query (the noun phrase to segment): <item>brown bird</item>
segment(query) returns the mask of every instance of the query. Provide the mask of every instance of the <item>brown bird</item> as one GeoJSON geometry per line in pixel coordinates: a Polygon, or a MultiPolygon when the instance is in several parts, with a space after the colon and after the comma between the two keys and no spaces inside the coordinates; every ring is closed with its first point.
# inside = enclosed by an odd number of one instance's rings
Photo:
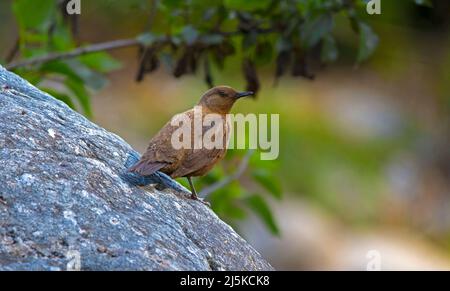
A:
{"type": "MultiPolygon", "coordinates": [[[[229,127],[226,121],[226,116],[230,111],[235,101],[242,97],[253,95],[254,93],[250,91],[246,92],[237,92],[233,88],[226,86],[217,86],[205,92],[196,107],[188,110],[174,117],[175,118],[182,116],[186,117],[191,126],[191,142],[189,147],[175,148],[172,142],[172,135],[180,128],[169,121],[150,141],[148,148],[139,161],[127,170],[143,176],[148,176],[157,171],[167,174],[173,178],[186,177],[189,183],[191,190],[191,198],[197,200],[203,201],[198,198],[197,193],[192,182],[191,177],[202,176],[212,169],[214,165],[220,161],[225,156],[229,134],[229,127]],[[202,123],[207,114],[214,114],[221,118],[223,127],[222,130],[215,131],[214,140],[221,139],[224,147],[210,148],[203,147],[197,148],[193,146],[199,137],[194,135],[195,128],[194,121],[195,114],[197,114],[201,108],[201,119],[202,123]]],[[[203,136],[214,125],[204,126],[201,122],[201,132],[203,136]]]]}

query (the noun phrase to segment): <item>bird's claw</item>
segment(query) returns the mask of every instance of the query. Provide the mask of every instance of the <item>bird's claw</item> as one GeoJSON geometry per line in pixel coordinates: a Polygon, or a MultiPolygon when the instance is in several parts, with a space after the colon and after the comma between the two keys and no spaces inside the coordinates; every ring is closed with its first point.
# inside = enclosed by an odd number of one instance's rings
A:
{"type": "Polygon", "coordinates": [[[201,201],[202,203],[210,208],[211,208],[211,206],[210,202],[206,201],[202,199],[199,199],[200,203],[201,201]]]}
{"type": "Polygon", "coordinates": [[[209,207],[211,207],[211,204],[207,201],[203,200],[205,199],[199,198],[199,197],[195,195],[191,195],[191,197],[189,197],[193,200],[196,200],[204,204],[209,207]]]}

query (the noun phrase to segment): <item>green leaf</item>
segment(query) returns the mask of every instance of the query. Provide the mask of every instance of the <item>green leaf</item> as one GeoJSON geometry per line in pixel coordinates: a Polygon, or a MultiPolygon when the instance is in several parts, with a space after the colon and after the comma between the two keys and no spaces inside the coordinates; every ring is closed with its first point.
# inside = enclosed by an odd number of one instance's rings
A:
{"type": "Polygon", "coordinates": [[[275,198],[280,199],[282,196],[282,192],[281,185],[277,179],[273,176],[271,172],[266,169],[256,169],[252,174],[255,180],[275,197],[275,198]]]}
{"type": "Polygon", "coordinates": [[[225,6],[229,9],[236,10],[248,10],[246,11],[252,10],[263,9],[267,8],[271,1],[272,0],[244,0],[246,1],[240,0],[225,0],[224,2],[225,6]]]}
{"type": "Polygon", "coordinates": [[[247,214],[244,209],[233,203],[231,202],[233,201],[228,201],[227,203],[223,205],[223,209],[222,210],[227,217],[231,219],[242,220],[246,218],[247,216],[247,214]]]}
{"type": "Polygon", "coordinates": [[[59,100],[60,100],[66,104],[71,108],[75,110],[76,110],[75,105],[72,101],[70,97],[66,94],[55,90],[50,88],[40,87],[41,90],[49,94],[59,100]]]}
{"type": "Polygon", "coordinates": [[[333,18],[331,14],[328,13],[319,15],[303,24],[300,30],[300,35],[302,42],[302,46],[305,48],[310,48],[315,46],[326,34],[330,33],[333,27],[333,18]]]}
{"type": "Polygon", "coordinates": [[[55,15],[56,9],[56,5],[55,0],[14,0],[13,3],[13,11],[16,17],[20,27],[20,29],[31,29],[43,32],[47,30],[51,24],[52,19],[55,15]]]}
{"type": "Polygon", "coordinates": [[[102,75],[91,70],[76,59],[61,61],[53,61],[45,64],[41,66],[40,71],[47,73],[54,73],[63,75],[78,82],[85,84],[90,87],[94,89],[100,89],[106,85],[107,79],[102,75]]]}
{"type": "Polygon", "coordinates": [[[253,32],[251,32],[249,33],[244,35],[242,39],[242,48],[244,52],[248,51],[248,49],[252,47],[256,44],[257,40],[257,34],[253,32]]]}
{"type": "Polygon", "coordinates": [[[199,33],[195,28],[190,25],[184,27],[181,33],[182,37],[186,43],[188,45],[192,45],[197,39],[199,35],[199,33]]]}
{"type": "Polygon", "coordinates": [[[275,46],[276,50],[276,52],[280,52],[287,51],[292,49],[292,44],[291,40],[288,39],[283,37],[280,37],[277,41],[275,46]]]}
{"type": "Polygon", "coordinates": [[[359,22],[359,49],[357,59],[358,62],[361,62],[367,60],[373,53],[377,47],[379,42],[379,38],[378,37],[373,31],[371,27],[367,24],[363,22],[359,22]]]}
{"type": "Polygon", "coordinates": [[[97,52],[99,53],[95,53],[82,56],[79,58],[80,62],[84,64],[90,68],[95,70],[99,72],[105,73],[108,72],[121,68],[121,63],[109,55],[108,53],[104,52],[97,52]]]}
{"type": "Polygon", "coordinates": [[[65,61],[68,65],[82,80],[84,85],[85,85],[93,89],[99,90],[100,89],[104,87],[108,82],[108,81],[102,74],[98,73],[95,72],[77,60],[75,59],[71,59],[73,60],[69,60],[65,61]]]}
{"type": "Polygon", "coordinates": [[[222,0],[207,0],[209,1],[201,0],[190,0],[191,4],[193,8],[198,9],[206,10],[209,8],[216,8],[216,6],[218,6],[222,4],[222,0]]]}
{"type": "Polygon", "coordinates": [[[50,73],[54,73],[63,75],[80,82],[82,82],[82,78],[66,63],[62,61],[52,61],[47,63],[46,63],[41,66],[40,69],[41,72],[50,73]]]}
{"type": "Polygon", "coordinates": [[[42,74],[38,73],[35,71],[28,70],[25,68],[19,68],[13,72],[19,75],[24,79],[25,79],[29,82],[35,86],[39,86],[37,85],[42,81],[43,77],[42,74]]]}
{"type": "Polygon", "coordinates": [[[52,36],[50,40],[51,42],[51,47],[53,50],[60,51],[66,51],[74,47],[74,42],[72,38],[71,32],[67,26],[57,25],[56,25],[53,30],[52,36]]]}
{"type": "Polygon", "coordinates": [[[153,44],[158,37],[155,34],[151,33],[142,33],[144,34],[140,34],[137,38],[137,41],[141,43],[141,44],[145,46],[149,46],[149,45],[153,44]]]}
{"type": "Polygon", "coordinates": [[[219,34],[208,34],[206,35],[201,36],[201,40],[206,44],[211,45],[216,45],[222,43],[225,37],[219,34]]]}
{"type": "Polygon", "coordinates": [[[338,57],[339,53],[337,48],[335,39],[330,35],[327,36],[323,38],[321,53],[321,60],[326,63],[335,62],[338,57]]]}
{"type": "Polygon", "coordinates": [[[162,3],[164,6],[170,9],[175,9],[179,8],[183,5],[184,1],[185,0],[163,0],[162,3]]]}
{"type": "Polygon", "coordinates": [[[279,229],[272,214],[270,209],[265,200],[261,197],[257,195],[251,195],[244,200],[249,207],[251,209],[261,218],[264,223],[268,228],[274,235],[279,235],[280,233],[279,229]]]}
{"type": "Polygon", "coordinates": [[[70,91],[76,96],[84,112],[88,117],[92,117],[92,112],[91,108],[90,97],[82,82],[72,79],[68,78],[70,79],[66,79],[65,84],[70,91]]]}

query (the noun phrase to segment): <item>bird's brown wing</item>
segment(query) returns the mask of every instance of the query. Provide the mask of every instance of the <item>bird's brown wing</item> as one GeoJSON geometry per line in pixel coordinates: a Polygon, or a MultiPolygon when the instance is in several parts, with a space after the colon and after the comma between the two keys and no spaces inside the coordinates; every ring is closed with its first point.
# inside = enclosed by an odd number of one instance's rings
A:
{"type": "Polygon", "coordinates": [[[177,169],[170,175],[174,178],[178,177],[193,176],[199,176],[205,174],[200,172],[206,172],[218,161],[223,158],[226,150],[220,149],[214,149],[210,150],[202,149],[196,149],[198,150],[193,150],[187,153],[185,157],[181,162],[177,169]]]}
{"type": "Polygon", "coordinates": [[[140,160],[140,161],[131,167],[130,167],[128,171],[137,173],[143,176],[147,176],[152,174],[157,171],[166,166],[166,164],[165,163],[151,162],[144,160],[140,160]]]}
{"type": "Polygon", "coordinates": [[[178,128],[171,125],[169,121],[151,140],[148,147],[146,151],[142,156],[140,160],[134,165],[130,167],[128,171],[137,173],[141,175],[146,176],[150,175],[159,170],[165,168],[169,168],[172,166],[174,166],[183,154],[183,150],[178,150],[174,149],[171,143],[171,139],[172,133],[178,128]]]}
{"type": "MultiPolygon", "coordinates": [[[[171,176],[175,178],[177,177],[192,176],[202,176],[207,172],[219,161],[223,158],[226,153],[227,140],[229,129],[224,128],[223,133],[224,135],[222,136],[225,148],[216,148],[208,149],[204,148],[187,150],[177,169],[173,172],[171,176]]],[[[211,128],[204,125],[203,130],[203,134],[211,128]]]]}

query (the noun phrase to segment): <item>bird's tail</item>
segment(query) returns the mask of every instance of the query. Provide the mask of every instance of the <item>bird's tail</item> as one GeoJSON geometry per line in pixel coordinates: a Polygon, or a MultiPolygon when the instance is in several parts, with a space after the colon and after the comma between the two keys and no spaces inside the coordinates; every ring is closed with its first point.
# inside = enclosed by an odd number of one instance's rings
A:
{"type": "Polygon", "coordinates": [[[166,165],[165,163],[155,162],[151,162],[144,160],[140,160],[135,164],[129,168],[128,167],[128,172],[131,172],[136,173],[143,176],[148,176],[154,173],[162,168],[166,165]]]}
{"type": "Polygon", "coordinates": [[[128,182],[133,185],[144,186],[154,183],[160,179],[157,175],[153,175],[157,170],[162,169],[158,166],[152,169],[148,167],[143,166],[143,162],[140,158],[139,154],[133,151],[129,155],[125,163],[126,171],[121,173],[121,177],[128,182]]]}

